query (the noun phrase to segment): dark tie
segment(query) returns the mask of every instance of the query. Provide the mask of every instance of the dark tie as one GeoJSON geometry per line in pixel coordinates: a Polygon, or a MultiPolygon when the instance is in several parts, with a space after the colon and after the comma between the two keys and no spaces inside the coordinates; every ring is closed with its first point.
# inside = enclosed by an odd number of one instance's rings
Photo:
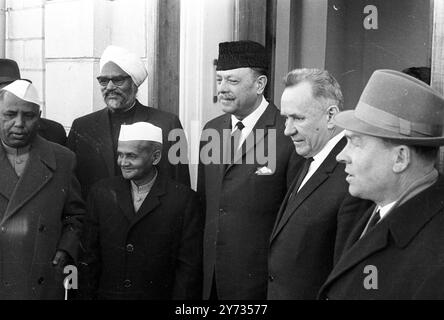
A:
{"type": "Polygon", "coordinates": [[[235,125],[235,129],[231,136],[231,163],[235,162],[234,161],[234,155],[236,154],[238,147],[240,141],[241,135],[242,130],[245,128],[244,124],[240,121],[235,125]]]}
{"type": "Polygon", "coordinates": [[[375,227],[377,223],[381,220],[380,212],[378,209],[373,216],[370,219],[368,223],[367,228],[365,232],[362,236],[364,236],[366,234],[375,227]]]}
{"type": "Polygon", "coordinates": [[[314,159],[312,158],[306,158],[304,164],[304,165],[299,176],[294,188],[291,194],[289,199],[293,198],[297,192],[309,170],[311,164],[314,159]]]}

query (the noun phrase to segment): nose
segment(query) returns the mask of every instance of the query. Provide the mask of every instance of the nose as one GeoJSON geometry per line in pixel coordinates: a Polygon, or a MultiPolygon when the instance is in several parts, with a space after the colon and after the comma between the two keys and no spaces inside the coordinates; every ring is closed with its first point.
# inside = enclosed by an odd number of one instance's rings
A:
{"type": "Polygon", "coordinates": [[[24,126],[24,121],[23,117],[19,112],[16,117],[14,122],[14,126],[17,127],[23,128],[24,126]]]}
{"type": "Polygon", "coordinates": [[[350,158],[348,154],[348,143],[336,157],[336,161],[341,163],[348,164],[350,163],[350,158]]]}
{"type": "Polygon", "coordinates": [[[217,90],[220,94],[221,93],[227,92],[227,87],[226,82],[223,78],[217,85],[217,90]]]}
{"type": "Polygon", "coordinates": [[[285,124],[285,126],[284,135],[288,136],[292,136],[296,134],[298,132],[294,124],[294,122],[291,118],[287,118],[285,124]]]}
{"type": "Polygon", "coordinates": [[[127,163],[127,158],[123,155],[119,155],[117,161],[117,162],[120,167],[124,167],[127,166],[128,162],[127,163]]]}
{"type": "Polygon", "coordinates": [[[108,90],[111,90],[115,88],[116,87],[112,80],[109,80],[106,86],[107,91],[108,90]]]}

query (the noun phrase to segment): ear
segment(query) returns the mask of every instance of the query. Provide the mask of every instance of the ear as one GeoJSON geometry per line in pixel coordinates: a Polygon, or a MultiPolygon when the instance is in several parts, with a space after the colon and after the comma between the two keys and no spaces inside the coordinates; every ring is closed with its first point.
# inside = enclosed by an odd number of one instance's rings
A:
{"type": "Polygon", "coordinates": [[[394,147],[393,151],[395,152],[394,157],[395,157],[393,167],[393,172],[398,173],[405,171],[408,167],[411,161],[411,150],[405,145],[402,145],[394,147]]]}
{"type": "Polygon", "coordinates": [[[264,91],[268,80],[266,76],[265,75],[261,75],[256,79],[257,87],[257,94],[263,94],[264,91]]]}
{"type": "Polygon", "coordinates": [[[331,121],[334,115],[338,113],[339,113],[339,109],[337,105],[332,105],[328,107],[326,111],[327,121],[328,122],[327,127],[331,130],[335,128],[335,127],[331,121]]]}
{"type": "Polygon", "coordinates": [[[152,161],[153,159],[152,163],[153,165],[157,165],[160,162],[161,158],[161,150],[155,150],[152,155],[152,161]]]}

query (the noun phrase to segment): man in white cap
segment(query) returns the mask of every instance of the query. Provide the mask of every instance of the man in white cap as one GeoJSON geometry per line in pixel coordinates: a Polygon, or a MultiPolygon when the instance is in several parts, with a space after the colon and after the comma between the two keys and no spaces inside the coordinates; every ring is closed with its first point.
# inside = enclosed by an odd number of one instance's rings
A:
{"type": "Polygon", "coordinates": [[[341,112],[334,117],[334,124],[346,129],[347,144],[336,159],[345,164],[350,195],[370,200],[375,203],[362,217],[350,234],[342,255],[320,291],[320,298],[337,299],[444,299],[443,279],[444,273],[444,183],[434,166],[440,145],[444,145],[444,98],[425,83],[400,72],[389,70],[377,70],[372,75],[362,94],[355,110],[341,112]]]}
{"type": "MultiPolygon", "coordinates": [[[[100,74],[97,78],[107,108],[105,108],[74,120],[68,137],[67,146],[76,153],[78,162],[77,175],[82,186],[82,192],[85,198],[92,184],[102,179],[121,174],[120,169],[116,164],[117,154],[117,141],[121,124],[130,124],[142,121],[151,123],[162,128],[164,142],[161,161],[159,165],[159,170],[163,171],[166,175],[186,185],[190,184],[188,164],[180,163],[176,165],[171,164],[168,159],[168,152],[171,146],[176,141],[168,141],[168,135],[172,129],[183,129],[178,117],[172,114],[142,105],[136,98],[138,88],[148,76],[145,66],[139,57],[125,49],[115,46],[108,46],[100,59],[100,74]]],[[[186,154],[187,150],[181,149],[186,154]]]]}
{"type": "Polygon", "coordinates": [[[162,156],[163,135],[161,128],[145,122],[139,122],[131,125],[123,125],[120,131],[117,151],[118,155],[118,163],[123,175],[99,181],[92,189],[88,198],[88,213],[82,246],[84,250],[80,273],[80,290],[84,299],[96,298],[101,299],[200,299],[202,290],[202,264],[203,218],[196,193],[189,188],[165,176],[163,172],[157,168],[162,156]]]}
{"type": "Polygon", "coordinates": [[[29,81],[17,80],[0,90],[0,243],[0,299],[64,299],[63,268],[69,263],[76,262],[79,236],[85,210],[80,191],[80,186],[74,174],[75,156],[71,151],[57,144],[48,141],[37,135],[37,127],[40,114],[39,99],[36,89],[29,81]]]}

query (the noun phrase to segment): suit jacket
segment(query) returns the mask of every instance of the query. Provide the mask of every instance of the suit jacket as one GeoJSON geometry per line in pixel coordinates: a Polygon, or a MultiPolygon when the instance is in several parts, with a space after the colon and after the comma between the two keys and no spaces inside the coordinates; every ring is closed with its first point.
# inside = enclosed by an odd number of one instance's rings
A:
{"type": "Polygon", "coordinates": [[[76,259],[82,221],[85,209],[80,192],[80,186],[74,174],[75,158],[74,154],[65,148],[36,136],[31,148],[27,166],[21,177],[18,178],[8,160],[3,148],[0,145],[0,299],[63,299],[64,293],[62,272],[57,273],[52,264],[52,260],[57,250],[65,250],[72,258],[76,259]]]}
{"type": "Polygon", "coordinates": [[[67,138],[65,130],[63,126],[59,123],[48,119],[42,118],[39,119],[38,128],[38,134],[42,137],[49,141],[60,144],[60,145],[65,146],[67,138]]]}
{"type": "Polygon", "coordinates": [[[333,267],[336,239],[343,241],[343,233],[349,232],[349,219],[340,219],[341,211],[353,212],[360,207],[361,201],[348,195],[348,184],[345,179],[344,165],[336,162],[336,156],[344,147],[347,139],[343,138],[336,145],[321,165],[294,197],[296,197],[287,205],[290,194],[296,183],[296,178],[279,211],[275,226],[270,239],[269,268],[268,299],[315,299],[320,288],[333,267]]]}
{"type": "Polygon", "coordinates": [[[395,208],[370,231],[359,239],[369,219],[374,207],[370,208],[358,223],[350,235],[345,246],[344,252],[320,291],[319,298],[341,299],[444,299],[444,289],[442,282],[444,270],[444,180],[441,176],[436,183],[400,206],[395,208]],[[377,284],[377,289],[369,289],[368,283],[377,284]],[[364,270],[370,266],[373,271],[364,270]]]}
{"type": "MultiPolygon", "coordinates": [[[[112,137],[107,107],[103,109],[74,120],[73,124],[68,136],[67,145],[76,155],[78,163],[76,173],[82,187],[82,194],[86,197],[92,185],[96,182],[102,179],[114,176],[117,164],[113,147],[112,137]]],[[[149,122],[162,128],[163,134],[163,141],[162,158],[159,164],[159,169],[172,178],[186,185],[190,185],[190,178],[188,164],[182,164],[172,165],[168,160],[168,152],[170,148],[175,142],[168,140],[168,135],[171,130],[176,129],[182,129],[179,119],[175,115],[152,108],[144,106],[136,100],[134,122],[149,122]]],[[[186,140],[183,138],[184,147],[186,147],[186,140]]],[[[181,150],[186,154],[187,150],[181,150]]]]}
{"type": "MultiPolygon", "coordinates": [[[[254,146],[244,150],[239,156],[244,164],[200,164],[198,183],[198,190],[206,206],[206,222],[204,238],[204,299],[209,298],[214,274],[217,284],[217,292],[220,299],[266,299],[268,241],[280,205],[294,176],[297,172],[301,158],[297,156],[291,138],[284,136],[284,120],[275,106],[270,104],[253,129],[264,129],[264,137],[256,139],[254,146]],[[276,168],[272,175],[261,175],[256,172],[265,165],[254,156],[256,152],[267,154],[271,129],[276,132],[276,141],[270,141],[276,148],[276,168]],[[245,163],[247,158],[253,158],[249,165],[245,163]]],[[[222,137],[224,129],[231,130],[231,115],[225,114],[208,122],[204,129],[215,129],[222,137]]],[[[208,144],[204,141],[201,144],[201,151],[208,144]]],[[[218,145],[219,151],[227,147],[218,145]]]]}
{"type": "Polygon", "coordinates": [[[195,299],[201,298],[202,278],[202,260],[203,214],[200,208],[197,195],[189,188],[159,174],[154,185],[137,213],[134,210],[130,188],[130,182],[119,176],[103,180],[92,189],[88,199],[88,213],[82,245],[85,249],[80,270],[80,288],[83,298],[116,299],[195,299]]]}

